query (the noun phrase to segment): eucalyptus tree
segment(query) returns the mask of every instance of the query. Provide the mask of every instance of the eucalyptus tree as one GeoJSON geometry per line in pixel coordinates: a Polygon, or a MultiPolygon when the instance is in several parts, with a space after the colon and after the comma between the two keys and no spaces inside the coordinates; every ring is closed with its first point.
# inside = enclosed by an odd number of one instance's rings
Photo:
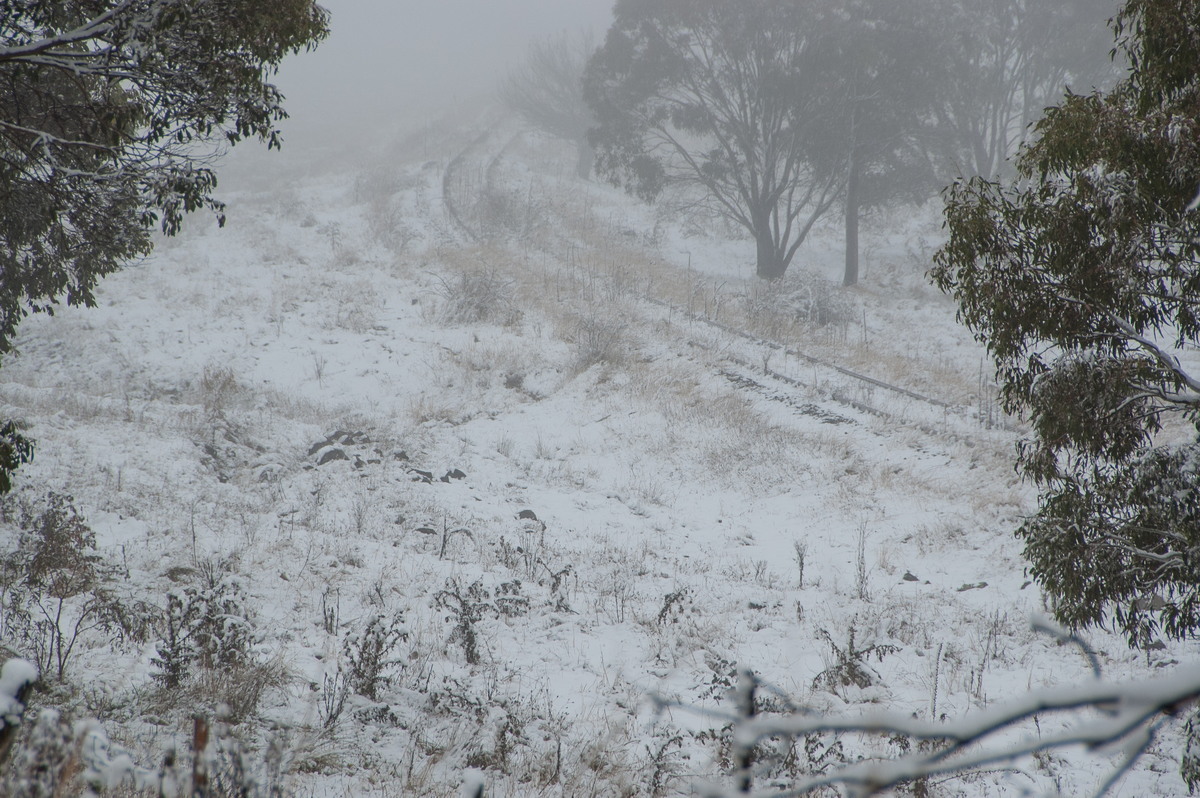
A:
{"type": "Polygon", "coordinates": [[[1028,416],[1033,433],[1019,448],[1019,468],[1041,488],[1040,508],[1018,530],[1032,574],[1052,600],[1058,619],[1077,628],[1113,622],[1135,644],[1146,644],[1159,632],[1182,639],[1200,627],[1200,382],[1195,353],[1200,340],[1200,196],[1200,4],[1194,0],[1128,0],[1113,22],[1118,49],[1131,66],[1128,76],[1109,90],[1068,95],[1036,125],[1034,141],[1020,149],[1015,180],[1006,185],[979,178],[957,183],[946,192],[949,240],[937,255],[931,278],[960,303],[960,317],[986,345],[996,367],[1006,410],[1028,416]]]}
{"type": "Polygon", "coordinates": [[[813,149],[825,163],[844,165],[845,286],[856,284],[859,276],[859,224],[861,211],[901,200],[924,201],[935,194],[935,178],[923,153],[922,140],[929,132],[940,65],[930,58],[937,50],[936,34],[924,16],[928,9],[927,0],[839,0],[817,44],[819,73],[811,76],[828,96],[827,111],[813,149]]]}
{"type": "Polygon", "coordinates": [[[1008,173],[1010,160],[1046,107],[1054,103],[1067,86],[1085,93],[1113,82],[1117,78],[1107,21],[1118,11],[1118,0],[925,0],[921,21],[934,36],[925,52],[938,69],[932,83],[938,94],[932,109],[933,124],[925,141],[928,153],[947,180],[957,176],[994,178],[1008,173]]]}

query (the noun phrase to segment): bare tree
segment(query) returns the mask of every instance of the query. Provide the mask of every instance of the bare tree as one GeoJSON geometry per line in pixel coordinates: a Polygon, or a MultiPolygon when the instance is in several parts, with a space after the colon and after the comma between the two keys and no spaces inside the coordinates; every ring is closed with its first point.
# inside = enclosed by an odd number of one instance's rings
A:
{"type": "Polygon", "coordinates": [[[722,215],[751,232],[757,244],[757,275],[769,279],[781,278],[815,222],[837,202],[845,182],[844,157],[824,146],[833,98],[819,60],[824,12],[813,5],[779,0],[650,0],[617,3],[614,25],[589,67],[584,91],[599,121],[593,133],[601,173],[649,201],[669,184],[692,185],[701,189],[722,215]]]}
{"type": "Polygon", "coordinates": [[[980,176],[992,180],[1006,171],[1006,162],[1016,151],[1046,107],[1057,101],[1066,86],[1085,92],[1112,80],[1115,74],[1106,22],[1118,9],[1117,0],[932,0],[927,11],[929,28],[937,31],[940,45],[929,52],[939,63],[938,94],[932,135],[927,143],[944,178],[980,176]]]}
{"type": "Polygon", "coordinates": [[[529,123],[549,133],[574,143],[577,149],[577,175],[584,180],[591,176],[595,154],[588,140],[588,132],[594,123],[591,111],[583,97],[583,76],[587,63],[595,49],[594,39],[589,31],[575,34],[565,33],[535,43],[531,46],[525,61],[508,75],[501,86],[501,95],[505,103],[520,114],[529,123]]]}

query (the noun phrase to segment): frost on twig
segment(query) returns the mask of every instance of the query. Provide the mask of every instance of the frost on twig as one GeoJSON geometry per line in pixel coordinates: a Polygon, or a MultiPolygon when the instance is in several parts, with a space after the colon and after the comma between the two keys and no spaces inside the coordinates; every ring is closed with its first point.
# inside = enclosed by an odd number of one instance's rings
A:
{"type": "MultiPolygon", "coordinates": [[[[905,747],[902,755],[892,758],[865,758],[802,778],[789,785],[754,789],[744,768],[735,774],[735,787],[706,789],[705,796],[724,798],[747,795],[768,798],[809,795],[829,787],[839,787],[848,798],[863,798],[884,793],[910,782],[934,776],[959,776],[1012,765],[1035,754],[1075,747],[1110,752],[1118,760],[1111,773],[1101,781],[1093,795],[1102,796],[1130,769],[1153,742],[1161,728],[1200,698],[1200,666],[1181,667],[1167,677],[1113,684],[1102,679],[1097,656],[1083,640],[1042,620],[1034,618],[1034,628],[1081,648],[1094,675],[1080,684],[1040,689],[959,719],[939,723],[896,712],[871,711],[856,715],[833,716],[802,708],[787,715],[761,714],[722,719],[731,721],[733,750],[749,751],[767,739],[798,738],[817,733],[854,733],[889,740],[902,738],[925,744],[905,747]],[[1060,730],[1047,732],[1046,719],[1058,716],[1064,720],[1060,730]],[[1025,723],[1038,719],[1041,731],[1024,731],[1025,723]]],[[[1191,780],[1185,762],[1184,779],[1191,780]]],[[[742,683],[739,690],[754,689],[742,683]]]]}

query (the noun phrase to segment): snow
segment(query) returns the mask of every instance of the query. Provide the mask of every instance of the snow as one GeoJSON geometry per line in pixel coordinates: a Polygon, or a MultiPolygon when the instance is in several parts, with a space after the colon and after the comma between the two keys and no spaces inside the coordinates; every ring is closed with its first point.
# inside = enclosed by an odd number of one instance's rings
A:
{"type": "MultiPolygon", "coordinates": [[[[97,533],[100,555],[122,568],[122,590],[160,607],[206,563],[224,560],[242,580],[265,655],[280,658],[289,677],[265,691],[246,740],[286,731],[293,782],[312,795],[362,795],[384,782],[397,794],[459,795],[483,779],[492,795],[609,794],[644,782],[656,752],[677,734],[681,745],[662,764],[671,795],[720,776],[709,717],[673,710],[656,715],[653,697],[724,712],[730,668],[747,667],[801,704],[853,719],[876,710],[950,729],[1025,694],[1048,695],[1092,677],[1086,657],[1031,630],[1025,619],[1044,605],[1010,533],[1035,496],[1012,472],[1013,421],[998,417],[980,347],[954,321],[954,307],[923,281],[940,224],[934,207],[878,218],[864,235],[865,284],[840,296],[841,317],[826,327],[807,326],[752,279],[752,247],[722,226],[638,204],[617,190],[575,180],[571,147],[489,121],[490,131],[451,125],[356,172],[312,170],[284,188],[250,174],[231,176],[226,229],[193,218],[184,234],[101,285],[99,307],[28,319],[0,376],[0,412],[28,421],[38,456],[18,477],[24,496],[66,490],[97,533]],[[322,733],[324,680],[346,664],[343,642],[378,612],[402,612],[409,637],[378,703],[352,696],[330,734],[322,733]],[[524,614],[483,613],[476,626],[482,664],[467,663],[447,610],[433,599],[452,580],[493,593],[516,582],[531,604],[524,614]],[[858,649],[881,643],[900,649],[871,663],[879,682],[832,691],[812,682],[837,660],[821,631],[842,648],[852,627],[858,649]],[[499,275],[497,305],[519,310],[448,322],[450,301],[479,273],[499,275]],[[908,395],[853,378],[863,373],[908,395]],[[347,458],[317,465],[332,447],[347,458]],[[806,546],[802,581],[796,543],[806,546]]],[[[98,720],[150,749],[107,754],[119,774],[161,760],[161,749],[186,744],[191,707],[153,699],[153,645],[119,645],[93,631],[66,669],[71,680],[107,696],[98,720]]],[[[953,784],[964,795],[1090,790],[1107,754],[1072,750],[953,784]]],[[[1100,630],[1089,634],[1108,678],[1127,681],[1181,669],[1193,646],[1173,643],[1146,656],[1100,630]]],[[[788,289],[814,297],[837,280],[841,247],[831,222],[800,251],[788,289]]],[[[1169,730],[1124,782],[1126,794],[1177,794],[1178,735],[1169,730]]],[[[11,550],[19,531],[0,525],[0,543],[11,550]]]]}
{"type": "Polygon", "coordinates": [[[18,698],[21,689],[37,680],[38,674],[37,667],[24,659],[12,658],[4,662],[0,669],[0,719],[7,725],[17,725],[25,709],[24,705],[18,698]]]}

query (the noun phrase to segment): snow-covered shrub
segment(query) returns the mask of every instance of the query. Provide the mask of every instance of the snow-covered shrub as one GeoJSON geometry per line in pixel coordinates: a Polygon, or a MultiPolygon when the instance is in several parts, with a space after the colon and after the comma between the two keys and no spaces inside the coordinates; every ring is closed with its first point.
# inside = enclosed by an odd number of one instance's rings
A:
{"type": "Polygon", "coordinates": [[[478,267],[468,267],[449,278],[439,277],[438,293],[443,300],[440,311],[440,321],[446,324],[474,324],[488,322],[511,326],[518,323],[522,315],[516,300],[516,289],[513,281],[494,268],[478,267]]]}
{"type": "MultiPolygon", "coordinates": [[[[746,745],[738,726],[750,719],[760,719],[769,724],[772,718],[784,719],[797,711],[797,706],[787,696],[760,683],[752,673],[739,669],[737,664],[720,657],[713,657],[706,662],[712,674],[702,693],[720,703],[732,703],[731,710],[720,714],[732,719],[720,727],[691,732],[689,736],[696,742],[713,746],[717,766],[740,783],[737,792],[748,792],[752,777],[773,784],[783,784],[807,776],[819,775],[845,764],[849,760],[840,734],[821,731],[802,735],[766,734],[746,745]]],[[[835,796],[839,793],[819,791],[811,794],[835,796]]]]}
{"type": "Polygon", "coordinates": [[[32,663],[16,657],[10,657],[0,665],[0,772],[10,750],[18,729],[22,721],[28,694],[38,677],[38,671],[32,663]]]}
{"type": "Polygon", "coordinates": [[[858,318],[859,306],[853,295],[836,284],[817,275],[796,274],[781,285],[751,285],[742,299],[742,308],[748,328],[766,337],[785,341],[791,333],[807,331],[842,332],[858,318]]]}
{"type": "Polygon", "coordinates": [[[244,387],[240,384],[232,370],[228,366],[211,363],[205,366],[197,386],[200,401],[204,409],[206,419],[212,421],[226,417],[227,410],[237,397],[244,392],[244,387]]]}
{"type": "Polygon", "coordinates": [[[191,746],[187,753],[169,752],[156,769],[140,766],[131,754],[110,742],[102,725],[94,720],[77,721],[55,709],[43,709],[25,728],[5,767],[0,767],[0,795],[27,798],[57,798],[76,795],[99,796],[107,795],[202,796],[206,798],[282,798],[294,794],[284,782],[290,753],[282,737],[270,738],[261,754],[253,755],[231,735],[228,726],[198,717],[192,721],[191,746]]]}
{"type": "Polygon", "coordinates": [[[520,580],[502,583],[495,592],[495,596],[478,580],[464,588],[455,578],[447,579],[445,588],[433,596],[435,606],[448,612],[446,620],[455,624],[450,638],[451,642],[457,642],[462,646],[468,664],[475,665],[481,663],[477,626],[486,617],[516,617],[524,615],[529,611],[530,599],[522,594],[520,580]]]}
{"type": "Polygon", "coordinates": [[[347,635],[343,643],[343,651],[346,665],[345,678],[351,688],[357,693],[372,700],[376,700],[379,687],[386,682],[386,672],[400,666],[403,660],[395,656],[397,646],[408,638],[403,616],[398,613],[389,618],[379,614],[372,615],[361,632],[353,632],[347,635]]]}
{"type": "Polygon", "coordinates": [[[576,348],[574,370],[581,373],[596,364],[619,362],[623,357],[626,347],[624,332],[627,323],[623,320],[609,316],[588,315],[578,318],[568,337],[576,348]]]}
{"type": "Polygon", "coordinates": [[[80,768],[74,734],[69,724],[64,721],[56,710],[44,709],[20,732],[21,737],[0,769],[0,795],[28,798],[55,798],[66,793],[65,788],[73,781],[80,768]]]}
{"type": "Polygon", "coordinates": [[[33,659],[42,674],[61,681],[81,639],[93,630],[107,635],[111,643],[146,641],[154,620],[143,603],[118,594],[112,583],[113,571],[96,552],[96,536],[67,495],[50,492],[42,499],[20,502],[19,521],[21,529],[16,550],[0,557],[0,642],[6,642],[33,659]]]}
{"type": "Polygon", "coordinates": [[[846,644],[840,646],[825,628],[818,629],[817,633],[830,649],[832,660],[827,668],[814,677],[812,684],[815,689],[819,688],[840,695],[842,690],[852,687],[864,689],[881,684],[880,675],[868,664],[871,659],[881,661],[885,656],[899,652],[901,647],[886,643],[874,643],[860,647],[856,640],[856,624],[853,620],[849,626],[846,644]]]}
{"type": "Polygon", "coordinates": [[[157,646],[152,678],[162,690],[159,697],[169,705],[187,704],[204,707],[216,714],[220,712],[231,722],[240,722],[254,713],[263,694],[268,690],[287,682],[288,672],[277,660],[263,660],[254,652],[259,637],[243,591],[227,562],[207,562],[201,566],[199,583],[171,592],[163,616],[163,636],[157,646]]]}
{"type": "Polygon", "coordinates": [[[163,688],[179,687],[196,669],[233,668],[246,664],[251,658],[251,646],[254,641],[254,631],[241,586],[231,573],[228,564],[208,562],[201,569],[201,583],[170,592],[164,616],[164,637],[157,647],[157,657],[151,661],[157,671],[152,678],[163,688]]]}

